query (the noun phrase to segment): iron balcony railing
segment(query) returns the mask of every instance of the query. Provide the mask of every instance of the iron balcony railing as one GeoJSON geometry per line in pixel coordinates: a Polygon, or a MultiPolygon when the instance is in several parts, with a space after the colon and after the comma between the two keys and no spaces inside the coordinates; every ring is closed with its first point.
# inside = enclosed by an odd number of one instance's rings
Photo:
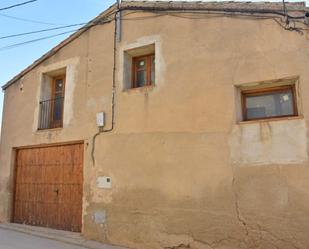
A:
{"type": "Polygon", "coordinates": [[[41,101],[39,102],[40,106],[39,126],[38,128],[39,130],[56,128],[61,127],[62,127],[63,116],[63,112],[64,98],[62,97],[58,97],[58,98],[41,101]]]}

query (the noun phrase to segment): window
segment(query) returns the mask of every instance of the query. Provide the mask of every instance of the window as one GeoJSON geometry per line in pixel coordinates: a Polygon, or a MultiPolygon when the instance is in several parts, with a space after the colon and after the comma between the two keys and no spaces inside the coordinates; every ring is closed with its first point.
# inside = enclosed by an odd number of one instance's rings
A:
{"type": "Polygon", "coordinates": [[[43,88],[43,98],[40,102],[40,110],[39,125],[39,129],[49,129],[62,127],[64,102],[65,79],[65,75],[55,77],[45,76],[47,82],[42,82],[46,85],[43,88]]]}
{"type": "Polygon", "coordinates": [[[123,90],[134,89],[139,89],[137,88],[144,89],[145,87],[154,86],[157,82],[157,78],[156,65],[155,65],[158,57],[156,53],[156,47],[155,43],[150,43],[143,46],[136,47],[136,44],[128,44],[128,49],[124,49],[123,54],[123,90]]]}
{"type": "Polygon", "coordinates": [[[242,102],[243,118],[245,121],[250,120],[266,119],[269,118],[282,117],[297,116],[297,110],[295,92],[295,85],[290,85],[288,86],[284,86],[261,89],[249,90],[244,90],[241,92],[242,96],[242,102]]]}
{"type": "Polygon", "coordinates": [[[153,85],[155,82],[155,57],[154,53],[149,55],[137,57],[133,57],[132,62],[132,71],[133,69],[132,76],[132,88],[136,88],[141,87],[153,85]]]}

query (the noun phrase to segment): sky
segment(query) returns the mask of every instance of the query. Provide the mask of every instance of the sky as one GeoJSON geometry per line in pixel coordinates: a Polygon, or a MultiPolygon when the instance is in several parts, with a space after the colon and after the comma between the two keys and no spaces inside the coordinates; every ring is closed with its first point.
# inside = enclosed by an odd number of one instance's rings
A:
{"type": "MultiPolygon", "coordinates": [[[[32,3],[14,8],[0,11],[0,85],[4,84],[33,62],[68,36],[69,34],[63,35],[29,44],[9,49],[2,49],[2,48],[23,42],[48,36],[57,34],[75,29],[75,27],[48,32],[6,39],[1,39],[1,37],[27,32],[58,27],[59,26],[83,23],[89,21],[117,1],[115,0],[38,0],[32,3]],[[24,19],[29,19],[36,22],[30,22],[9,18],[8,16],[24,19]]],[[[0,9],[9,6],[27,1],[25,0],[0,0],[0,9]]],[[[0,91],[0,122],[2,117],[3,93],[4,92],[0,91]]],[[[298,0],[290,0],[294,2],[298,0]]],[[[280,0],[272,0],[275,1],[282,1],[280,0]]]]}

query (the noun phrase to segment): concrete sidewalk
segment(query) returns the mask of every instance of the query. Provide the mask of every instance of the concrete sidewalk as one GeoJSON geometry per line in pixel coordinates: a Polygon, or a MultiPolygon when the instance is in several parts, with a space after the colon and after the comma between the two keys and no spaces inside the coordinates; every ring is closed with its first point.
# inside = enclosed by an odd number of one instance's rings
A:
{"type": "Polygon", "coordinates": [[[102,244],[94,241],[90,241],[83,238],[80,234],[64,231],[55,230],[46,228],[37,227],[15,224],[0,224],[0,249],[86,249],[129,249],[127,248],[102,244]]]}

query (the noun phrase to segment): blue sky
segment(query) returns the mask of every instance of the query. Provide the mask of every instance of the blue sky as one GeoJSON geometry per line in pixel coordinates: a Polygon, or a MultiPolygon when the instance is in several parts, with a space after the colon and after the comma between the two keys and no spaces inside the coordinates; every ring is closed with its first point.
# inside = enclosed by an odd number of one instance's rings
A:
{"type": "MultiPolygon", "coordinates": [[[[3,11],[0,11],[0,37],[25,32],[51,28],[59,26],[67,25],[86,22],[92,19],[115,2],[115,0],[38,0],[38,1],[22,6],[3,11]],[[1,15],[7,15],[22,18],[59,25],[51,25],[26,22],[9,18],[1,15]]],[[[73,27],[62,30],[59,30],[38,34],[21,37],[17,37],[8,39],[0,39],[0,84],[2,85],[50,49],[56,45],[69,35],[64,35],[15,48],[7,50],[1,50],[1,48],[14,44],[42,37],[60,33],[74,29],[73,27]]],[[[26,0],[0,0],[0,8],[23,2],[26,0]]],[[[0,97],[0,121],[2,116],[3,94],[1,90],[0,97]]]]}

